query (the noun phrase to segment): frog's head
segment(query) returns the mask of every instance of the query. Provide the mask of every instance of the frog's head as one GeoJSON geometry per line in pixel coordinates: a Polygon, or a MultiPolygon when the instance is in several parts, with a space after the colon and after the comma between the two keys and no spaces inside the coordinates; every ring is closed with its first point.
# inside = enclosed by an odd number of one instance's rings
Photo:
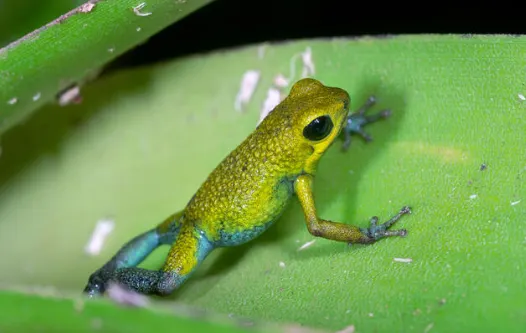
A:
{"type": "Polygon", "coordinates": [[[312,149],[312,153],[305,162],[304,171],[313,173],[317,163],[321,156],[338,136],[345,124],[349,112],[350,102],[349,94],[345,90],[338,88],[325,86],[317,80],[311,79],[302,79],[293,86],[288,97],[289,102],[293,101],[296,105],[296,112],[293,112],[294,136],[303,146],[307,146],[312,149]]]}

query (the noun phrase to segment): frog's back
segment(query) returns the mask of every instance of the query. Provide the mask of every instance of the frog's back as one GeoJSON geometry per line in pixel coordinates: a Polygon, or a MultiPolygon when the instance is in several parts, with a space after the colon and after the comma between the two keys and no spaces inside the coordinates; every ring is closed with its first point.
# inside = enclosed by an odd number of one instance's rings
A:
{"type": "Polygon", "coordinates": [[[285,110],[281,116],[270,118],[273,112],[260,125],[253,133],[223,160],[209,176],[186,207],[185,214],[185,220],[195,221],[209,235],[214,235],[218,238],[224,238],[224,234],[234,234],[245,231],[246,241],[252,238],[249,231],[253,229],[254,237],[265,230],[282,212],[293,193],[292,181],[302,169],[302,160],[294,156],[302,153],[293,146],[294,138],[291,129],[291,117],[287,117],[285,110]]]}

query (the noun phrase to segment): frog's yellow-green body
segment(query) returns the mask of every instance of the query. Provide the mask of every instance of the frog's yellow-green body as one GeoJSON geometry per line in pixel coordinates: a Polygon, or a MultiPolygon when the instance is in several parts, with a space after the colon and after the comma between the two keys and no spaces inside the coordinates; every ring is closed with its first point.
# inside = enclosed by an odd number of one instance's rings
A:
{"type": "Polygon", "coordinates": [[[348,93],[340,88],[328,87],[313,79],[302,79],[293,86],[288,97],[281,102],[246,139],[219,164],[193,196],[183,210],[171,216],[155,228],[131,240],[108,262],[91,276],[84,291],[90,295],[103,293],[108,282],[113,281],[139,292],[149,294],[169,294],[184,282],[212,250],[218,247],[235,246],[245,243],[257,237],[278,219],[293,195],[297,195],[304,211],[308,230],[315,236],[352,243],[370,243],[385,236],[406,235],[405,230],[392,231],[386,230],[403,214],[410,211],[406,206],[394,218],[378,226],[374,217],[369,228],[360,228],[353,225],[327,221],[317,217],[312,191],[312,183],[318,161],[344,128],[347,142],[350,132],[356,132],[368,139],[361,126],[383,117],[388,113],[369,117],[363,115],[365,109],[353,115],[348,116],[350,100],[348,93]],[[157,272],[136,267],[149,253],[161,244],[170,244],[171,248],[163,268],[157,272]]]}

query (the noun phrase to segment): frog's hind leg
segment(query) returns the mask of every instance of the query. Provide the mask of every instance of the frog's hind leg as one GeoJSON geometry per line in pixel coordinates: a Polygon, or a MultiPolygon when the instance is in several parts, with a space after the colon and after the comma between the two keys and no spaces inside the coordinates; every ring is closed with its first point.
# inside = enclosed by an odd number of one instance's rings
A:
{"type": "Polygon", "coordinates": [[[160,270],[151,270],[135,267],[117,269],[112,276],[110,280],[118,283],[129,289],[145,294],[169,295],[176,289],[190,276],[215,246],[208,240],[204,233],[197,229],[193,223],[183,223],[182,227],[173,244],[163,268],[160,270]]]}
{"type": "Polygon", "coordinates": [[[87,284],[84,290],[89,296],[93,296],[101,294],[105,291],[107,282],[112,278],[117,270],[125,268],[134,267],[141,263],[144,259],[160,245],[173,243],[179,232],[180,226],[180,219],[182,211],[172,215],[155,228],[137,236],[128,242],[103,266],[91,275],[87,284]]]}

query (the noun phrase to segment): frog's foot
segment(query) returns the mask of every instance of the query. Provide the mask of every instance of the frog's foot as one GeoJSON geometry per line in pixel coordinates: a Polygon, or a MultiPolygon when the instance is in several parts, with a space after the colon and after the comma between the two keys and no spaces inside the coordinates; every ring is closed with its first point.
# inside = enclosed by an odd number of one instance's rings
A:
{"type": "Polygon", "coordinates": [[[361,232],[369,238],[372,243],[382,238],[386,237],[395,236],[399,236],[403,237],[407,235],[407,229],[392,230],[388,230],[391,226],[395,224],[403,215],[412,213],[410,207],[406,206],[399,211],[399,213],[384,223],[378,225],[378,217],[375,216],[371,218],[370,227],[361,229],[361,232]]]}
{"type": "Polygon", "coordinates": [[[367,142],[372,141],[372,137],[364,131],[363,127],[369,124],[388,117],[391,115],[391,110],[387,109],[381,111],[375,114],[369,116],[365,115],[366,111],[372,107],[376,102],[375,96],[370,96],[363,106],[353,113],[348,116],[346,121],[346,125],[343,130],[344,137],[344,141],[342,147],[342,151],[346,151],[349,147],[351,142],[351,136],[354,132],[359,135],[367,142]]]}
{"type": "Polygon", "coordinates": [[[102,273],[100,269],[91,275],[85,288],[84,287],[84,292],[89,298],[93,298],[99,296],[101,296],[105,291],[107,286],[108,280],[109,279],[104,278],[102,273]]]}

